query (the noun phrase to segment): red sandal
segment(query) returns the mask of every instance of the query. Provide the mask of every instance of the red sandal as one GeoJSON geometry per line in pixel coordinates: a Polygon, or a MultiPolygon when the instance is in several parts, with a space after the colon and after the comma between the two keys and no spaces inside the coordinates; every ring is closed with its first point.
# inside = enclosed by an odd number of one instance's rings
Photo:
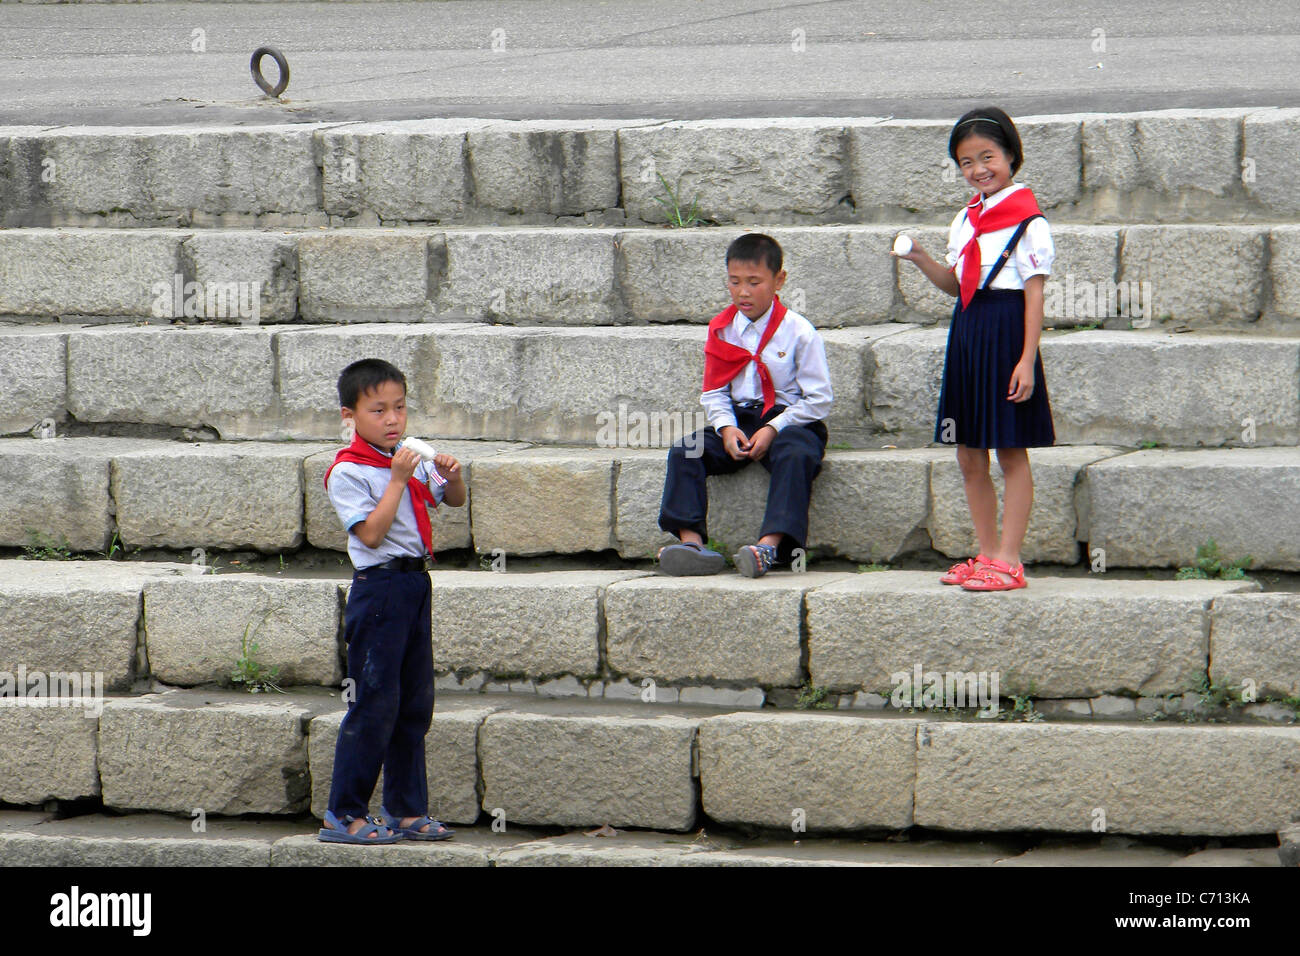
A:
{"type": "Polygon", "coordinates": [[[979,554],[975,558],[953,565],[940,579],[941,584],[948,585],[962,585],[981,565],[989,563],[989,559],[983,554],[979,554]]]}
{"type": "Polygon", "coordinates": [[[971,591],[1001,591],[1019,589],[1027,587],[1023,563],[1013,567],[997,558],[974,570],[962,585],[963,589],[971,591]],[[1010,581],[1004,580],[997,571],[1010,576],[1010,581]]]}

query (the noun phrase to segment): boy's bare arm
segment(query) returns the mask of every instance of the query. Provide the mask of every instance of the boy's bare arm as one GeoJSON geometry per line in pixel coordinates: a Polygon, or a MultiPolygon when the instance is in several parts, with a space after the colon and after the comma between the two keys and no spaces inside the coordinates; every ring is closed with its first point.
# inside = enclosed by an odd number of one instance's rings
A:
{"type": "Polygon", "coordinates": [[[394,454],[391,467],[392,473],[389,483],[375,508],[365,520],[353,526],[352,530],[366,547],[373,549],[378,548],[391,527],[403,494],[420,458],[413,450],[402,448],[394,454]]]}

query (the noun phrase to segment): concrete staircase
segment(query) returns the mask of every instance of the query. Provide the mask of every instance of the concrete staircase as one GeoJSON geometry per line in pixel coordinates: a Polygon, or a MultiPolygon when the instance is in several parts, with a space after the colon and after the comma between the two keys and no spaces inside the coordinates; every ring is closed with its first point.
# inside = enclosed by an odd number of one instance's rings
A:
{"type": "MultiPolygon", "coordinates": [[[[683,831],[711,822],[767,831],[798,824],[823,835],[916,826],[959,833],[1036,831],[1149,835],[1253,836],[1286,828],[1300,794],[1294,766],[1300,735],[1293,712],[1274,703],[1238,704],[1247,680],[1262,701],[1296,696],[1294,595],[1260,592],[1254,583],[1039,577],[1024,595],[993,595],[977,604],[919,572],[777,574],[765,579],[666,579],[636,571],[511,573],[435,571],[434,582],[439,704],[427,747],[436,814],[459,824],[495,814],[527,827],[612,826],[683,831]],[[992,678],[997,719],[980,718],[974,682],[969,700],[905,700],[906,689],[939,683],[992,678]],[[1208,684],[1230,689],[1231,713],[1211,710],[1208,684]],[[698,618],[701,605],[718,610],[713,623],[698,618]]],[[[114,810],[294,815],[323,810],[342,707],[340,619],[347,579],[192,573],[188,566],[137,562],[52,563],[3,561],[5,668],[103,674],[108,699],[55,707],[12,698],[0,704],[2,804],[92,800],[114,810]],[[221,689],[245,638],[259,643],[261,664],[278,667],[288,694],[257,697],[221,689]]]]}
{"type": "MultiPolygon", "coordinates": [[[[1025,593],[979,599],[937,584],[931,571],[775,573],[757,582],[734,575],[677,580],[638,570],[508,572],[435,570],[433,615],[437,626],[435,657],[442,688],[457,691],[523,691],[548,696],[789,707],[807,684],[832,692],[825,706],[885,708],[903,672],[910,683],[913,669],[999,673],[1002,697],[1030,696],[1042,703],[1081,704],[1060,712],[1089,714],[1088,699],[1106,716],[1150,715],[1205,680],[1237,689],[1249,678],[1260,697],[1294,698],[1300,691],[1294,667],[1297,603],[1292,593],[1263,592],[1255,581],[1170,581],[1107,575],[1039,576],[1025,593]],[[702,620],[700,606],[716,607],[718,622],[702,620]]],[[[337,685],[343,676],[340,634],[349,579],[344,569],[304,578],[278,573],[202,573],[203,566],[154,562],[0,562],[4,643],[0,670],[101,672],[107,691],[126,691],[143,680],[188,687],[226,682],[245,636],[260,645],[262,663],[280,668],[282,685],[337,685]]]]}
{"type": "MultiPolygon", "coordinates": [[[[521,221],[540,223],[610,216],[616,221],[665,222],[660,175],[689,203],[698,194],[700,214],[718,223],[949,222],[967,187],[947,164],[948,121],[857,117],[665,121],[660,119],[532,122],[462,119],[211,127],[19,127],[0,130],[6,165],[2,181],[6,226],[225,225],[302,226],[521,221]]],[[[1296,109],[1239,108],[1017,117],[1026,155],[1025,180],[1035,187],[1044,211],[1063,222],[1287,222],[1300,211],[1300,201],[1288,185],[1297,163],[1296,109]]]]}
{"type": "MultiPolygon", "coordinates": [[[[436,817],[454,823],[502,821],[505,826],[582,827],[600,825],[684,832],[712,822],[751,829],[827,835],[895,831],[914,826],[958,833],[1041,831],[1045,833],[1250,836],[1284,828],[1295,803],[1295,728],[1258,726],[1184,726],[936,720],[912,716],[760,711],[728,712],[697,707],[582,700],[541,701],[506,694],[479,699],[449,694],[439,706],[428,743],[431,800],[436,817]],[[1250,780],[1249,786],[1224,786],[1233,779],[1250,780]]],[[[157,694],[108,699],[97,722],[73,710],[6,706],[5,735],[23,733],[24,746],[6,748],[5,802],[30,805],[51,799],[98,798],[106,808],[215,816],[320,814],[326,801],[341,702],[321,689],[302,689],[282,698],[255,700],[234,692],[173,690],[157,694]]]]}
{"type": "MultiPolygon", "coordinates": [[[[469,836],[456,847],[401,847],[388,863],[887,862],[898,857],[833,841],[872,831],[1251,838],[1285,829],[1300,813],[1300,587],[1300,230],[1291,183],[1300,169],[1300,111],[1243,109],[1030,118],[1021,123],[1033,185],[1059,239],[1042,351],[1060,445],[1033,452],[1037,495],[1026,547],[1031,589],[977,598],[938,585],[934,568],[975,548],[953,452],[930,444],[949,304],[886,254],[901,229],[937,252],[964,187],[944,170],[946,123],[876,119],[507,123],[475,120],[272,127],[0,130],[0,379],[0,548],[59,547],[131,561],[0,561],[0,671],[99,673],[108,696],[101,714],[0,700],[0,805],[57,802],[132,813],[140,834],[118,838],[117,819],[19,820],[0,842],[27,860],[320,862],[303,815],[322,811],[339,716],[347,558],[320,480],[340,440],[334,381],[345,363],[369,354],[394,360],[410,378],[410,429],[465,461],[470,504],[436,515],[435,646],[440,701],[428,747],[436,814],[454,823],[549,828],[611,826],[679,834],[708,824],[774,833],[801,819],[818,848],[685,843],[649,832],[619,844],[539,832],[469,836]],[[788,300],[824,330],[836,393],[830,450],[814,496],[808,570],[761,579],[660,579],[648,560],[667,538],[654,525],[668,442],[698,426],[701,325],[721,305],[724,244],[747,228],[770,230],[787,248],[788,300]],[[953,672],[998,677],[999,719],[965,708],[893,706],[902,677],[953,672]],[[290,694],[253,697],[222,689],[247,635],[290,694]],[[1260,573],[1251,581],[1172,580],[1209,538],[1260,573]],[[659,173],[719,229],[662,229],[659,173]],[[196,850],[172,817],[200,808],[228,830],[196,850]],[[244,813],[283,816],[287,829],[240,830],[244,813]],[[737,143],[762,162],[732,166],[737,143]]],[[[752,470],[712,482],[711,534],[733,546],[753,537],[766,475],[752,470]]],[[[1019,861],[1025,846],[964,847],[923,850],[945,863],[1019,861]]]]}
{"type": "Polygon", "coordinates": [[[1070,838],[1001,837],[968,842],[921,837],[907,842],[794,835],[788,838],[756,837],[715,826],[693,834],[640,830],[552,832],[544,829],[511,827],[495,832],[489,827],[458,826],[454,841],[419,845],[406,842],[385,848],[327,846],[316,841],[314,819],[205,818],[198,831],[199,817],[142,812],[125,815],[85,814],[63,820],[42,811],[0,811],[0,846],[5,866],[776,866],[1009,866],[1278,867],[1277,849],[1255,845],[1228,847],[1217,837],[1191,845],[1168,846],[1154,841],[1120,837],[1070,838]]]}
{"type": "MultiPolygon", "coordinates": [[[[324,442],[220,442],[98,437],[0,438],[0,547],[19,548],[31,544],[33,533],[77,551],[107,551],[115,540],[127,550],[172,549],[188,562],[193,548],[291,553],[305,544],[342,553],[346,543],[321,480],[339,444],[324,442]]],[[[1300,454],[1295,447],[1127,450],[1112,446],[1062,446],[1035,451],[1036,499],[1024,555],[1034,562],[1113,568],[1173,568],[1192,564],[1198,547],[1211,537],[1233,558],[1253,556],[1255,569],[1300,570],[1300,516],[1278,504],[1300,497],[1300,454]]],[[[656,526],[667,452],[648,449],[531,446],[512,442],[436,441],[465,463],[471,498],[466,509],[441,508],[435,516],[436,547],[513,555],[572,554],[612,551],[627,559],[647,559],[668,539],[656,526]],[[533,508],[530,497],[544,493],[548,507],[533,508]]],[[[952,451],[939,448],[852,450],[830,449],[813,501],[809,545],[818,557],[887,562],[932,550],[954,558],[970,554],[975,540],[952,451]]],[[[712,480],[711,535],[735,546],[756,534],[760,515],[735,503],[764,496],[767,474],[756,468],[712,480]]]]}

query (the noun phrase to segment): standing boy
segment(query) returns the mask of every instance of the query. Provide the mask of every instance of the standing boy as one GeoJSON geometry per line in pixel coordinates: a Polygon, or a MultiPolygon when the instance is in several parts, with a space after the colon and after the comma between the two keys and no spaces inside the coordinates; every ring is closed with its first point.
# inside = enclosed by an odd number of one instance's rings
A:
{"type": "Polygon", "coordinates": [[[727,282],[733,304],[710,321],[705,347],[705,373],[702,400],[710,426],[671,448],[658,526],[681,540],[659,551],[660,571],[670,575],[713,574],[725,567],[724,556],[706,547],[707,475],[732,473],[757,460],[771,475],[759,540],[735,553],[734,563],[742,575],[759,578],[779,561],[790,561],[793,550],[805,545],[812,484],[820,469],[827,441],[826,419],[833,399],[823,340],[807,319],[785,307],[776,295],[786,282],[781,246],[768,235],[749,233],[732,242],[726,252],[727,282]],[[703,450],[693,457],[686,448],[703,450]]]}
{"type": "Polygon", "coordinates": [[[466,489],[457,460],[440,453],[429,463],[407,448],[394,451],[406,428],[406,381],[400,369],[380,359],[365,359],[348,365],[338,382],[342,418],[355,429],[351,446],[339,452],[325,479],[329,497],[348,533],[348,552],[355,569],[345,614],[344,633],[348,648],[348,674],[355,692],[338,733],[330,797],[319,839],[324,842],[383,844],[401,839],[442,840],[455,832],[429,817],[424,740],[432,719],[434,699],[429,566],[433,547],[428,505],[462,506],[466,500],[466,489]],[[384,774],[383,820],[368,817],[367,811],[381,768],[384,774]]]}

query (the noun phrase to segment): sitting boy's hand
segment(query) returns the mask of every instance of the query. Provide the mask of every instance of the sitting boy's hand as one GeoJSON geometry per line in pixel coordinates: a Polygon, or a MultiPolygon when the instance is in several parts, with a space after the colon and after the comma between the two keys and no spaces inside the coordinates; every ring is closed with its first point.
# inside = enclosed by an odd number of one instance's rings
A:
{"type": "Polygon", "coordinates": [[[748,457],[753,460],[759,460],[764,457],[777,434],[776,429],[769,425],[765,425],[756,431],[744,446],[748,457]]]}
{"type": "Polygon", "coordinates": [[[742,431],[737,426],[724,426],[719,433],[727,453],[733,460],[741,460],[748,457],[745,451],[747,441],[742,431]]]}
{"type": "Polygon", "coordinates": [[[459,464],[455,457],[446,453],[438,453],[433,459],[433,464],[441,475],[449,480],[454,480],[460,476],[459,464]]]}

